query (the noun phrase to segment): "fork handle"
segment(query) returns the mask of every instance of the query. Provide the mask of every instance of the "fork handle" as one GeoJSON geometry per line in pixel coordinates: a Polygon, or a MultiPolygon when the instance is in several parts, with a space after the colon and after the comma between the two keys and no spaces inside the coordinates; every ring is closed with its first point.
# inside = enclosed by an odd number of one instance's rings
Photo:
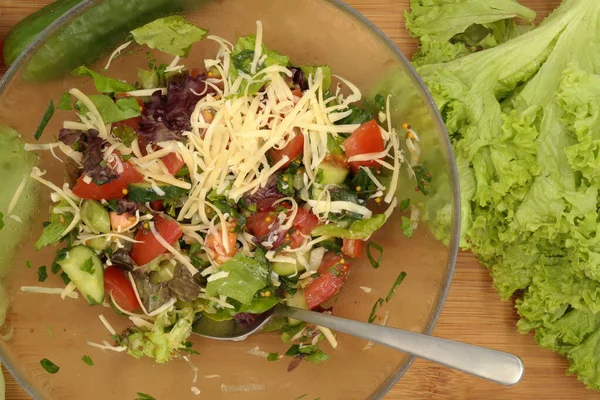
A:
{"type": "Polygon", "coordinates": [[[280,305],[275,308],[275,314],[299,320],[366,339],[427,360],[479,377],[507,386],[513,385],[519,382],[524,372],[524,366],[520,358],[511,354],[495,350],[439,338],[413,332],[356,321],[287,306],[280,305]]]}

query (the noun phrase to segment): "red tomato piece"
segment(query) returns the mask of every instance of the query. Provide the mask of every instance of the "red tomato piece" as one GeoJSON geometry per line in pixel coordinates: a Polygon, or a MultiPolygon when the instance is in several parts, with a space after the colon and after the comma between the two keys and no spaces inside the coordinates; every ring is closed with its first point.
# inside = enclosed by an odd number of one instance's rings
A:
{"type": "Polygon", "coordinates": [[[185,163],[182,158],[181,158],[175,153],[171,153],[166,156],[162,157],[162,160],[168,170],[170,174],[175,175],[178,173],[185,164],[185,163]]]}
{"type": "Polygon", "coordinates": [[[342,255],[333,253],[327,253],[323,259],[320,267],[318,271],[319,277],[307,285],[304,293],[309,309],[313,309],[332,297],[336,293],[338,292],[346,281],[350,265],[347,260],[344,259],[342,255]]]}
{"type": "Polygon", "coordinates": [[[349,257],[354,258],[359,258],[362,254],[364,241],[360,240],[348,239],[343,239],[343,243],[342,252],[349,257]]]}
{"type": "Polygon", "coordinates": [[[121,270],[113,266],[109,266],[104,271],[104,282],[106,293],[110,295],[111,293],[114,300],[120,308],[130,312],[137,310],[140,306],[133,288],[130,282],[121,270]]]}
{"type": "Polygon", "coordinates": [[[287,235],[286,236],[286,240],[288,241],[290,249],[295,249],[300,247],[304,242],[305,238],[301,231],[295,228],[292,232],[287,235]]]}
{"type": "MultiPolygon", "coordinates": [[[[135,240],[142,243],[134,243],[131,256],[138,266],[147,264],[168,250],[158,241],[150,230],[138,229],[135,240]]],[[[154,222],[156,230],[164,239],[168,243],[172,245],[178,241],[182,236],[182,231],[178,223],[174,220],[156,216],[154,222]]]]}
{"type": "Polygon", "coordinates": [[[164,209],[164,204],[163,200],[157,200],[150,202],[150,208],[155,211],[163,211],[164,209]]]}
{"type": "MultiPolygon", "coordinates": [[[[345,153],[348,158],[357,155],[381,152],[385,150],[385,145],[379,126],[374,119],[361,125],[358,129],[354,131],[350,137],[343,142],[345,153]]],[[[354,173],[358,172],[360,166],[373,167],[379,167],[379,164],[374,160],[370,160],[366,161],[354,161],[349,163],[354,173]]]]}
{"type": "Polygon", "coordinates": [[[98,185],[94,182],[86,183],[83,181],[84,175],[79,177],[73,189],[73,193],[77,196],[84,199],[99,200],[114,200],[122,198],[127,194],[127,188],[129,184],[135,183],[143,181],[143,177],[134,167],[131,163],[121,161],[123,166],[123,171],[117,179],[102,185],[98,185]]]}
{"type": "Polygon", "coordinates": [[[262,237],[266,236],[270,232],[272,224],[276,221],[276,217],[271,214],[273,213],[267,211],[259,212],[246,218],[246,230],[253,235],[257,237],[262,237]]]}
{"type": "Polygon", "coordinates": [[[202,74],[203,72],[204,71],[198,68],[194,68],[190,70],[190,76],[191,78],[195,78],[202,74]]]}
{"type": "Polygon", "coordinates": [[[281,198],[277,197],[268,197],[270,198],[266,198],[258,200],[256,204],[257,204],[257,211],[261,212],[266,211],[271,211],[277,208],[272,205],[281,198]]]}
{"type": "Polygon", "coordinates": [[[295,217],[293,222],[293,226],[302,233],[308,236],[312,231],[319,223],[317,216],[307,211],[302,208],[298,208],[297,213],[295,217]]]}
{"type": "Polygon", "coordinates": [[[304,136],[301,134],[299,134],[291,140],[284,148],[280,150],[274,149],[270,149],[268,153],[271,159],[274,164],[280,161],[284,156],[288,156],[288,161],[279,168],[282,169],[288,166],[294,160],[301,155],[303,151],[304,141],[304,136]]]}

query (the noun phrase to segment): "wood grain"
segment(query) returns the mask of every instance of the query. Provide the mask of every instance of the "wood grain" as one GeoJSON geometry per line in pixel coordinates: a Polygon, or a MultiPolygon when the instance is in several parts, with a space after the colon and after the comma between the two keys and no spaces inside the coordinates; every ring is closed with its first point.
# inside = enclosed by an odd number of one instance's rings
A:
{"type": "MultiPolygon", "coordinates": [[[[572,376],[565,376],[566,361],[561,357],[540,348],[535,344],[531,335],[521,335],[515,332],[516,315],[511,302],[502,302],[491,286],[491,282],[488,272],[480,266],[472,254],[460,253],[454,279],[444,310],[434,331],[436,336],[494,348],[519,355],[525,361],[526,369],[524,380],[515,387],[505,388],[436,365],[425,361],[417,360],[404,377],[385,397],[389,400],[411,399],[418,400],[438,399],[445,400],[480,399],[498,400],[539,398],[544,400],[561,399],[599,399],[600,394],[587,390],[572,376]]],[[[381,28],[409,56],[416,47],[416,41],[409,36],[404,28],[403,12],[408,8],[408,0],[350,0],[348,2],[381,28]]],[[[0,38],[4,37],[14,23],[49,2],[48,0],[0,0],[0,38]]],[[[541,19],[559,4],[560,0],[521,0],[522,3],[537,10],[541,19]]],[[[31,397],[7,374],[6,391],[6,400],[25,400],[31,397]]]]}

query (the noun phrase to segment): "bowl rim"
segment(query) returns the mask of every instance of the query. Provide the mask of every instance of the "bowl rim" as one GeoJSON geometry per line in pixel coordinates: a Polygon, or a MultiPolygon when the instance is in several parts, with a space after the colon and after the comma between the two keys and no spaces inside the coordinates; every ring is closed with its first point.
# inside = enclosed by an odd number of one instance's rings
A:
{"type": "MultiPolygon", "coordinates": [[[[442,137],[440,139],[447,151],[446,165],[452,190],[452,231],[448,245],[448,257],[445,278],[437,298],[435,307],[423,333],[428,335],[432,333],[445,304],[453,278],[459,249],[461,226],[460,188],[455,156],[445,125],[433,98],[425,84],[411,63],[391,38],[386,35],[381,29],[356,9],[341,0],[321,0],[333,5],[362,24],[378,37],[403,63],[408,77],[412,80],[426,105],[434,111],[432,116],[442,137]]],[[[0,80],[0,94],[2,94],[20,69],[42,45],[49,36],[55,33],[74,18],[101,2],[106,0],[83,0],[59,17],[37,35],[34,39],[16,59],[0,80]]],[[[408,362],[404,365],[398,368],[370,395],[369,399],[380,399],[394,387],[414,362],[415,357],[410,355],[408,362]]],[[[42,394],[24,377],[15,370],[0,350],[0,361],[13,377],[34,399],[43,398],[42,394]]]]}

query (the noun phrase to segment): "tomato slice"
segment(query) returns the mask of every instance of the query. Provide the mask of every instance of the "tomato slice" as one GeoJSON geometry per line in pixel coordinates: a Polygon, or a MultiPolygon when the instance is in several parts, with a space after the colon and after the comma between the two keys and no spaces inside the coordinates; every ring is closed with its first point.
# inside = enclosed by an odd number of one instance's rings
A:
{"type": "Polygon", "coordinates": [[[360,240],[348,239],[343,239],[342,253],[352,258],[359,258],[362,254],[364,241],[360,240]]]}
{"type": "Polygon", "coordinates": [[[275,164],[281,160],[284,156],[288,156],[288,161],[279,168],[282,169],[288,166],[294,160],[301,155],[303,151],[304,141],[304,136],[301,134],[297,134],[284,148],[280,150],[274,149],[269,149],[269,154],[271,161],[275,164]]]}
{"type": "Polygon", "coordinates": [[[175,153],[171,153],[166,156],[162,157],[162,160],[170,174],[175,175],[178,173],[185,164],[185,162],[175,153]]]}
{"type": "Polygon", "coordinates": [[[164,202],[165,201],[161,200],[150,201],[150,208],[155,211],[163,211],[164,209],[164,202]]]}
{"type": "Polygon", "coordinates": [[[257,237],[262,237],[266,236],[270,232],[272,224],[275,222],[276,218],[271,212],[267,211],[263,211],[247,217],[246,222],[246,230],[253,235],[257,237]]]}
{"type": "Polygon", "coordinates": [[[298,208],[297,213],[295,217],[293,222],[293,226],[302,233],[308,236],[312,231],[319,223],[317,216],[307,211],[302,208],[298,208]]]}
{"type": "Polygon", "coordinates": [[[140,306],[133,288],[130,282],[121,270],[113,266],[109,266],[104,271],[104,282],[106,293],[111,295],[120,308],[130,312],[137,310],[140,306]]]}
{"type": "MultiPolygon", "coordinates": [[[[134,243],[131,256],[138,266],[147,264],[159,256],[167,251],[167,250],[154,236],[150,230],[138,229],[135,240],[142,243],[134,243]]],[[[156,230],[164,239],[168,243],[172,245],[178,241],[182,236],[182,231],[178,223],[174,220],[156,216],[154,222],[156,230]]]]}
{"type": "Polygon", "coordinates": [[[126,190],[129,184],[143,181],[143,177],[134,167],[130,162],[122,162],[123,166],[123,171],[117,179],[102,185],[98,185],[94,182],[86,183],[83,181],[84,175],[79,177],[73,189],[73,193],[77,196],[83,199],[98,200],[114,200],[122,198],[127,194],[126,190]]]}
{"type": "MultiPolygon", "coordinates": [[[[343,142],[346,156],[349,158],[356,155],[381,152],[385,150],[385,145],[379,126],[374,119],[363,124],[353,132],[351,136],[343,142]]],[[[379,167],[379,164],[374,160],[369,160],[365,161],[354,161],[349,163],[354,173],[357,173],[361,166],[372,167],[379,167]]]]}
{"type": "Polygon", "coordinates": [[[297,229],[296,229],[287,235],[286,234],[286,239],[288,243],[290,248],[293,249],[299,248],[304,242],[305,238],[301,231],[297,229]]]}
{"type": "Polygon", "coordinates": [[[350,266],[347,260],[344,259],[342,255],[333,253],[327,253],[323,259],[320,267],[318,271],[319,277],[307,285],[304,293],[309,309],[315,308],[330,298],[341,289],[347,278],[348,272],[350,266]]]}

